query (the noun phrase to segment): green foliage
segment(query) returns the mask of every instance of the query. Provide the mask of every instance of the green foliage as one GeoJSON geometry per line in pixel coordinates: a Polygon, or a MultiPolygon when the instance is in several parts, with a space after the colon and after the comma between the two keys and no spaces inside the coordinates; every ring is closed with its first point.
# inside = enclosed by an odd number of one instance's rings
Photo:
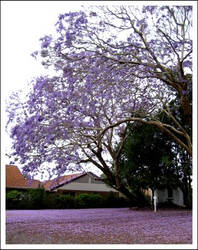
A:
{"type": "Polygon", "coordinates": [[[58,198],[57,194],[55,193],[51,193],[45,192],[44,197],[43,204],[43,208],[48,209],[55,208],[53,209],[58,209],[59,207],[59,203],[57,202],[58,198]]]}
{"type": "Polygon", "coordinates": [[[20,208],[20,204],[23,196],[23,193],[21,191],[15,190],[9,190],[11,191],[7,191],[6,196],[6,209],[15,209],[20,208]]]}
{"type": "Polygon", "coordinates": [[[75,197],[69,194],[52,193],[46,192],[42,189],[27,190],[22,192],[16,190],[7,192],[6,197],[7,204],[6,208],[9,209],[59,209],[82,208],[89,208],[112,207],[123,207],[128,206],[128,202],[123,198],[118,197],[111,193],[104,197],[99,194],[91,194],[83,193],[76,196],[75,197]]]}
{"type": "Polygon", "coordinates": [[[44,205],[43,204],[44,191],[45,193],[44,189],[40,188],[36,189],[29,189],[27,190],[26,195],[25,197],[27,202],[29,206],[29,208],[39,209],[40,208],[44,205]]]}
{"type": "Polygon", "coordinates": [[[127,186],[129,187],[130,191],[136,195],[136,202],[141,204],[142,203],[146,204],[146,200],[144,196],[141,191],[142,189],[151,188],[152,190],[157,189],[162,189],[167,187],[171,187],[173,188],[178,186],[178,181],[179,177],[177,173],[177,169],[175,168],[174,161],[175,154],[173,153],[170,140],[163,133],[152,126],[136,123],[134,123],[129,129],[129,134],[127,139],[125,143],[121,154],[119,160],[119,171],[120,179],[124,181],[127,186]]]}
{"type": "Polygon", "coordinates": [[[45,193],[44,189],[39,188],[37,189],[29,189],[20,191],[16,190],[7,191],[6,196],[6,208],[9,209],[37,209],[42,208],[43,204],[43,200],[44,194],[45,193]]]}
{"type": "Polygon", "coordinates": [[[82,193],[75,197],[76,208],[94,208],[101,207],[102,205],[102,196],[98,194],[90,194],[82,193]]]}
{"type": "MultiPolygon", "coordinates": [[[[191,185],[192,179],[192,158],[181,146],[176,143],[172,142],[172,149],[173,147],[176,158],[175,156],[175,165],[177,169],[180,181],[179,186],[183,192],[184,198],[184,203],[186,207],[191,208],[192,206],[192,189],[191,185]]],[[[176,99],[171,101],[170,104],[170,109],[172,114],[181,125],[187,132],[192,139],[192,126],[188,126],[190,125],[185,122],[186,119],[192,119],[192,117],[186,117],[182,111],[181,101],[180,100],[177,95],[176,99]]],[[[174,126],[176,125],[173,122],[170,117],[169,117],[162,111],[159,115],[160,120],[165,123],[174,126]]],[[[190,103],[190,107],[192,110],[192,89],[189,85],[189,88],[187,92],[187,96],[190,103]]],[[[185,75],[186,79],[192,81],[192,75],[185,75]]],[[[182,136],[178,135],[176,136],[185,143],[187,143],[186,142],[182,136]]]]}
{"type": "Polygon", "coordinates": [[[74,208],[75,206],[75,201],[74,197],[69,194],[61,194],[55,197],[57,197],[56,199],[58,208],[74,208]]]}
{"type": "Polygon", "coordinates": [[[8,191],[6,197],[6,199],[12,201],[16,201],[20,200],[21,196],[22,196],[22,192],[15,190],[10,190],[12,191],[8,191]]]}
{"type": "Polygon", "coordinates": [[[104,197],[104,207],[112,208],[115,207],[125,207],[130,205],[129,201],[123,197],[119,197],[112,192],[109,193],[109,194],[104,197]]]}

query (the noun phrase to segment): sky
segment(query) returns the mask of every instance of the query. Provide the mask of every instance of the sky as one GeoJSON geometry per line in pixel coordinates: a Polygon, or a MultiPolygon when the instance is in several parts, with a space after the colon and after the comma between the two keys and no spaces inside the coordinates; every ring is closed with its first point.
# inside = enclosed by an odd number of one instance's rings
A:
{"type": "Polygon", "coordinates": [[[77,1],[73,2],[69,1],[3,1],[1,4],[1,29],[2,39],[1,43],[2,53],[2,66],[1,70],[2,74],[1,79],[1,103],[2,123],[1,128],[2,146],[2,165],[9,164],[9,159],[4,155],[9,152],[11,145],[11,140],[5,130],[5,126],[8,118],[5,112],[6,105],[6,101],[11,93],[14,91],[22,90],[22,94],[28,92],[28,84],[33,78],[42,74],[46,74],[46,71],[43,66],[30,55],[40,47],[40,43],[39,39],[45,35],[51,34],[55,33],[55,23],[57,22],[59,14],[69,11],[78,10],[81,8],[82,2],[77,1]]]}
{"type": "Polygon", "coordinates": [[[72,10],[81,8],[79,2],[76,3],[72,2],[40,1],[4,1],[1,3],[2,9],[2,80],[2,89],[2,99],[3,103],[12,92],[13,91],[21,89],[26,92],[28,84],[34,76],[37,76],[41,74],[45,74],[46,70],[31,55],[35,50],[39,49],[40,45],[39,39],[45,35],[55,33],[55,23],[57,22],[58,16],[61,13],[67,12],[67,10],[72,10]]]}

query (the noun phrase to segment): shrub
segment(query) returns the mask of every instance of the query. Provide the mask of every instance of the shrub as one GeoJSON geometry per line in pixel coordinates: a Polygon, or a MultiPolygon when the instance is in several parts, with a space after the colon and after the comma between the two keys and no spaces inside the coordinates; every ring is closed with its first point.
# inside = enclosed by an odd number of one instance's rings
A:
{"type": "Polygon", "coordinates": [[[25,195],[25,198],[26,208],[35,209],[39,209],[43,208],[43,202],[44,194],[45,190],[43,188],[40,188],[36,189],[28,189],[25,195]]]}
{"type": "Polygon", "coordinates": [[[43,202],[43,208],[48,209],[56,209],[58,208],[57,195],[56,193],[51,193],[45,192],[43,202]]]}
{"type": "Polygon", "coordinates": [[[106,196],[104,198],[104,207],[110,207],[108,208],[119,207],[125,207],[129,205],[129,203],[124,197],[120,197],[116,196],[113,192],[111,192],[106,196]]]}
{"type": "Polygon", "coordinates": [[[23,199],[23,193],[21,191],[15,190],[10,190],[12,191],[7,191],[6,196],[6,209],[15,209],[20,208],[20,204],[22,199],[23,199]]]}
{"type": "Polygon", "coordinates": [[[75,197],[75,207],[78,208],[93,208],[102,207],[103,201],[103,199],[101,195],[97,194],[90,194],[82,193],[75,197]]]}
{"type": "Polygon", "coordinates": [[[79,194],[79,195],[75,197],[75,208],[88,208],[90,203],[90,199],[89,194],[83,193],[85,194],[79,194]]]}
{"type": "Polygon", "coordinates": [[[74,208],[75,206],[75,202],[74,197],[69,194],[61,194],[57,196],[57,205],[58,207],[63,209],[66,208],[74,208]]]}
{"type": "Polygon", "coordinates": [[[102,196],[98,194],[90,194],[90,204],[91,202],[90,207],[94,208],[101,207],[102,207],[104,202],[102,201],[104,200],[102,196]]]}
{"type": "Polygon", "coordinates": [[[31,189],[20,191],[17,190],[7,191],[6,196],[6,208],[9,209],[39,209],[43,208],[44,193],[45,193],[44,189],[38,188],[40,189],[31,189]]]}
{"type": "Polygon", "coordinates": [[[50,193],[41,188],[37,189],[30,189],[23,191],[11,190],[13,191],[7,191],[6,198],[6,208],[9,209],[59,209],[82,208],[92,208],[109,207],[113,208],[114,207],[124,207],[129,205],[126,199],[122,197],[118,197],[113,193],[109,193],[107,196],[103,197],[99,194],[92,194],[82,193],[77,196],[73,197],[72,195],[68,194],[50,193]]]}

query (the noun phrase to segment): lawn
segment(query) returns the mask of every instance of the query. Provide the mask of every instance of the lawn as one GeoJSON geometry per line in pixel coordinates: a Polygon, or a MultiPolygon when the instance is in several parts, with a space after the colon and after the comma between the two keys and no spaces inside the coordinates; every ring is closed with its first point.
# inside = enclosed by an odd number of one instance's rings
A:
{"type": "Polygon", "coordinates": [[[6,210],[6,244],[192,244],[192,215],[191,211],[183,210],[163,210],[155,212],[151,211],[131,210],[128,208],[109,208],[105,209],[76,209],[54,210],[6,210]]]}

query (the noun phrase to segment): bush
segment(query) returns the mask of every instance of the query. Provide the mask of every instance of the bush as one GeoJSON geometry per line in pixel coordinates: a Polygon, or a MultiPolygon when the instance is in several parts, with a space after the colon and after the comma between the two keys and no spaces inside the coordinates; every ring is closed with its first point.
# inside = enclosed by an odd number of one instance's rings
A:
{"type": "Polygon", "coordinates": [[[112,208],[115,207],[125,207],[129,205],[128,199],[127,201],[124,197],[119,197],[112,192],[111,192],[106,196],[104,198],[104,207],[112,208]]]}
{"type": "Polygon", "coordinates": [[[23,191],[14,190],[10,191],[7,191],[6,196],[6,208],[9,209],[59,209],[82,208],[89,208],[112,207],[110,208],[117,207],[123,207],[130,206],[126,199],[122,197],[118,197],[113,193],[109,193],[107,196],[103,197],[99,194],[92,194],[82,193],[77,196],[73,197],[72,195],[68,194],[51,193],[47,192],[43,189],[39,188],[40,189],[30,189],[23,191]]]}
{"type": "Polygon", "coordinates": [[[39,189],[28,189],[26,193],[25,194],[25,204],[23,204],[27,207],[25,208],[35,209],[39,209],[43,208],[43,202],[44,194],[45,190],[41,188],[37,188],[39,189]]]}
{"type": "Polygon", "coordinates": [[[90,194],[90,202],[91,202],[90,206],[93,208],[102,207],[103,205],[103,200],[104,200],[102,196],[98,194],[90,194]]]}
{"type": "Polygon", "coordinates": [[[75,206],[75,201],[74,197],[69,194],[61,194],[57,196],[57,204],[58,208],[63,208],[61,209],[68,208],[66,209],[70,208],[74,208],[75,206]]]}
{"type": "Polygon", "coordinates": [[[40,189],[31,189],[20,191],[17,190],[7,191],[6,196],[6,208],[9,209],[39,209],[43,208],[44,193],[45,193],[44,189],[38,188],[40,189]]]}
{"type": "Polygon", "coordinates": [[[90,194],[82,193],[75,197],[75,207],[78,208],[93,208],[102,207],[103,201],[103,199],[101,195],[97,194],[90,194]]]}
{"type": "Polygon", "coordinates": [[[6,196],[6,209],[15,209],[20,208],[20,204],[22,199],[23,199],[23,193],[21,191],[15,190],[10,190],[12,191],[7,191],[6,196]]]}
{"type": "Polygon", "coordinates": [[[43,208],[48,209],[56,209],[60,208],[58,206],[57,198],[57,194],[55,193],[51,193],[45,192],[43,200],[43,208]]]}

